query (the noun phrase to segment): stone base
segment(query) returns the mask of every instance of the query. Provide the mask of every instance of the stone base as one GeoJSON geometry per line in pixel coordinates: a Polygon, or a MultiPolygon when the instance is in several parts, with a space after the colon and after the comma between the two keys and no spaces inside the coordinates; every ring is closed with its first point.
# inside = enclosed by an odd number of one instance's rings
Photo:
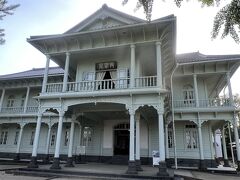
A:
{"type": "Polygon", "coordinates": [[[206,165],[205,160],[200,160],[199,163],[199,170],[204,171],[208,170],[207,169],[206,165]]]}
{"type": "Polygon", "coordinates": [[[68,157],[67,162],[65,166],[66,167],[74,167],[73,162],[73,158],[72,157],[68,157]]]}
{"type": "Polygon", "coordinates": [[[49,154],[46,154],[43,158],[43,163],[45,164],[49,164],[49,154]]]}
{"type": "Polygon", "coordinates": [[[224,165],[222,166],[226,167],[230,167],[229,162],[229,160],[228,159],[224,159],[224,165]]]}
{"type": "Polygon", "coordinates": [[[237,172],[240,172],[240,161],[237,161],[237,170],[236,168],[237,172]]]}
{"type": "Polygon", "coordinates": [[[86,162],[86,156],[80,155],[78,156],[76,156],[75,159],[75,163],[78,164],[85,164],[86,162]]]}
{"type": "Polygon", "coordinates": [[[54,158],[53,163],[50,168],[51,169],[61,169],[60,163],[60,159],[58,158],[54,158]]]}
{"type": "Polygon", "coordinates": [[[128,164],[128,170],[125,172],[128,174],[137,174],[136,164],[135,161],[129,161],[128,164]]]}
{"type": "Polygon", "coordinates": [[[143,171],[143,170],[141,166],[141,160],[135,160],[136,168],[137,171],[143,171]]]}
{"type": "Polygon", "coordinates": [[[159,173],[158,171],[157,176],[164,176],[169,177],[169,175],[167,171],[167,169],[166,162],[159,162],[159,173]]]}
{"type": "Polygon", "coordinates": [[[33,157],[32,155],[30,162],[28,166],[28,168],[38,168],[37,159],[37,157],[33,157]]]}
{"type": "Polygon", "coordinates": [[[166,164],[167,168],[171,168],[172,167],[171,160],[169,159],[165,159],[166,164]]]}
{"type": "Polygon", "coordinates": [[[20,155],[21,154],[17,153],[14,158],[13,160],[16,162],[18,162],[20,159],[20,155]]]}

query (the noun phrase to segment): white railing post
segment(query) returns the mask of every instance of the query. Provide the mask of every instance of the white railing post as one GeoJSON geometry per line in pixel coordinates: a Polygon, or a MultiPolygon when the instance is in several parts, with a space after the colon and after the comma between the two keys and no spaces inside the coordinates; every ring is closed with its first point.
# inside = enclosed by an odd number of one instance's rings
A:
{"type": "Polygon", "coordinates": [[[45,93],[46,91],[46,87],[48,78],[49,66],[50,60],[50,56],[48,55],[46,55],[46,65],[44,73],[43,81],[42,88],[42,93],[45,93]]]}
{"type": "Polygon", "coordinates": [[[162,88],[162,64],[161,49],[161,42],[156,42],[156,58],[157,74],[157,86],[161,88],[162,88]]]}
{"type": "Polygon", "coordinates": [[[5,89],[2,89],[2,92],[0,102],[0,113],[2,110],[3,102],[5,94],[5,89]]]}
{"type": "Polygon", "coordinates": [[[27,87],[27,90],[24,104],[24,113],[26,113],[27,109],[28,101],[29,99],[30,87],[27,87]]]}
{"type": "Polygon", "coordinates": [[[70,54],[68,51],[66,54],[65,68],[64,71],[64,76],[63,83],[62,92],[66,92],[67,88],[68,77],[69,67],[70,54]]]}
{"type": "Polygon", "coordinates": [[[130,87],[133,88],[135,87],[135,45],[133,44],[129,47],[131,47],[131,63],[130,78],[130,87]]]}

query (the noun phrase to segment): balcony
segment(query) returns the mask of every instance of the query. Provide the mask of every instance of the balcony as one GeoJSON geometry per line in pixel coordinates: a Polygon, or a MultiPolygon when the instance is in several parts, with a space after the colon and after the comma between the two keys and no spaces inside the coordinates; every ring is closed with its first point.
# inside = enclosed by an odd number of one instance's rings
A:
{"type": "MultiPolygon", "coordinates": [[[[112,90],[110,91],[117,90],[126,89],[130,89],[130,78],[124,78],[120,79],[113,79],[101,80],[87,81],[71,82],[67,83],[66,93],[67,92],[86,92],[103,91],[112,90]]],[[[146,77],[141,77],[135,78],[135,84],[134,89],[140,88],[144,88],[157,87],[157,76],[144,76],[146,77]]],[[[58,93],[62,92],[63,87],[63,83],[51,83],[46,85],[46,93],[58,93]]]]}
{"type": "Polygon", "coordinates": [[[38,107],[36,106],[29,106],[26,108],[26,112],[24,112],[24,107],[2,107],[0,112],[2,113],[0,114],[26,114],[37,113],[38,111],[38,107]]]}
{"type": "Polygon", "coordinates": [[[196,105],[196,101],[195,99],[181,100],[174,100],[173,103],[174,108],[177,109],[195,108],[214,108],[227,107],[232,107],[231,103],[229,98],[213,98],[215,99],[199,100],[199,106],[197,107],[196,105]]]}

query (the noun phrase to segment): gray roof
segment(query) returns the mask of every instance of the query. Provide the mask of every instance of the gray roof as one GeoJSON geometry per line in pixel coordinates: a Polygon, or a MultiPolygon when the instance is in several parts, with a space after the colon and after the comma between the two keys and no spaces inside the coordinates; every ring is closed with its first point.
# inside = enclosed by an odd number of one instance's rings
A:
{"type": "MultiPolygon", "coordinates": [[[[0,76],[0,80],[6,80],[21,79],[25,79],[34,78],[43,77],[44,73],[44,69],[46,68],[34,68],[31,70],[25,71],[12,74],[2,75],[0,76]]],[[[58,67],[50,67],[49,69],[49,73],[50,77],[51,75],[53,76],[62,75],[64,74],[64,70],[58,67]]]]}
{"type": "Polygon", "coordinates": [[[240,60],[240,54],[228,55],[205,55],[198,52],[191,52],[193,53],[188,53],[180,54],[176,55],[176,59],[177,63],[183,64],[184,63],[204,62],[219,61],[238,60],[240,60]]]}

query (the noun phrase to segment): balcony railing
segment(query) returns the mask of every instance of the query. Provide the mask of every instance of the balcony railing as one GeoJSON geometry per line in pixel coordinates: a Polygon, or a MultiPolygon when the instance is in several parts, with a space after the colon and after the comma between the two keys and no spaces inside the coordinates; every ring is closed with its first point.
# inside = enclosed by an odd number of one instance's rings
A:
{"type": "MultiPolygon", "coordinates": [[[[198,107],[203,108],[207,108],[207,107],[211,108],[218,107],[229,107],[231,106],[230,99],[228,98],[214,98],[216,99],[199,100],[199,105],[198,107]]],[[[188,99],[186,100],[174,100],[173,102],[174,108],[193,108],[197,107],[196,105],[196,100],[194,99],[188,99]]]]}
{"type": "Polygon", "coordinates": [[[38,111],[38,107],[36,106],[28,106],[26,110],[26,112],[24,112],[24,107],[2,107],[0,112],[4,114],[16,114],[31,113],[36,113],[38,111]]]}
{"type": "MultiPolygon", "coordinates": [[[[89,81],[71,82],[67,83],[66,93],[67,92],[83,92],[107,90],[113,90],[126,89],[130,88],[130,78],[124,78],[120,79],[115,79],[99,80],[89,81]]],[[[148,76],[144,77],[141,77],[135,78],[135,87],[133,88],[142,88],[155,87],[157,83],[157,77],[155,76],[148,76]]],[[[46,91],[48,93],[53,93],[62,92],[63,84],[64,83],[50,83],[52,84],[47,84],[46,91]]]]}

